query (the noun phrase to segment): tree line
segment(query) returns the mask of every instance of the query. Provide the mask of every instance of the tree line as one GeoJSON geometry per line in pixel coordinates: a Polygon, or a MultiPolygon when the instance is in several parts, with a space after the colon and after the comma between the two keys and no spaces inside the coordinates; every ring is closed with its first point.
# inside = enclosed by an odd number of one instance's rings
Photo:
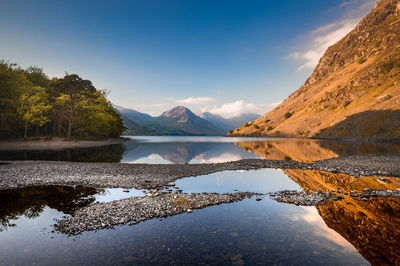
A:
{"type": "Polygon", "coordinates": [[[124,129],[121,117],[112,107],[110,102],[107,98],[107,91],[99,90],[95,88],[90,80],[84,80],[76,74],[67,74],[62,78],[50,78],[44,73],[42,68],[31,66],[24,69],[15,64],[0,60],[0,138],[8,138],[36,136],[54,136],[70,138],[96,139],[114,137],[119,137],[124,129]]]}

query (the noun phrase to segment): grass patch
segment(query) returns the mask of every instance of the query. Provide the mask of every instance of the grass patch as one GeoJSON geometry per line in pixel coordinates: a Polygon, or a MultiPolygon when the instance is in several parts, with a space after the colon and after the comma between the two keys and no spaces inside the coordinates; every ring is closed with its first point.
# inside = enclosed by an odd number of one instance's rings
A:
{"type": "Polygon", "coordinates": [[[181,197],[178,198],[174,199],[173,198],[173,202],[178,206],[184,207],[188,207],[190,202],[188,199],[181,197]]]}

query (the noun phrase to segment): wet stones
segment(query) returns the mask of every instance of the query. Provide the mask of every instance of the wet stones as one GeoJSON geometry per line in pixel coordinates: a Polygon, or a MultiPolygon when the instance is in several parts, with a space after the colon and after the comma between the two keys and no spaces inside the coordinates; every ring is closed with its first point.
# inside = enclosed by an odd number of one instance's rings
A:
{"type": "Polygon", "coordinates": [[[246,192],[221,194],[215,193],[186,193],[177,195],[171,194],[166,194],[149,197],[136,197],[104,203],[97,203],[90,205],[75,212],[71,217],[60,220],[55,226],[56,230],[63,233],[71,235],[75,235],[82,232],[107,228],[111,228],[117,225],[128,224],[133,225],[149,219],[165,217],[182,213],[191,213],[195,209],[200,209],[209,206],[239,201],[259,194],[246,192]]]}
{"type": "Polygon", "coordinates": [[[180,164],[170,165],[146,164],[100,163],[55,162],[37,161],[14,161],[0,162],[0,189],[8,189],[40,185],[58,185],[69,186],[80,185],[98,188],[107,187],[114,188],[159,189],[167,187],[175,187],[174,181],[184,177],[203,175],[229,170],[251,170],[264,168],[316,170],[349,174],[355,176],[395,176],[400,177],[400,155],[375,155],[373,156],[355,156],[334,158],[310,163],[306,163],[294,161],[254,159],[246,159],[232,162],[203,164],[180,164]]]}
{"type": "Polygon", "coordinates": [[[315,206],[321,204],[325,202],[333,196],[330,192],[323,193],[322,191],[317,191],[314,193],[307,193],[303,191],[289,190],[285,190],[283,191],[276,192],[274,193],[270,193],[269,196],[273,199],[279,202],[289,203],[297,205],[306,206],[315,206]]]}

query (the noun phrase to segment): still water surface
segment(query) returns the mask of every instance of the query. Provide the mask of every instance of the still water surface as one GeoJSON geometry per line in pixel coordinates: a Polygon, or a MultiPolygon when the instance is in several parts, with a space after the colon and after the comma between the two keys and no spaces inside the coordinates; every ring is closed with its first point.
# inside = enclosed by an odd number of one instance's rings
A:
{"type": "MultiPolygon", "coordinates": [[[[1,216],[3,226],[0,235],[0,255],[2,264],[104,264],[119,263],[156,264],[181,263],[241,264],[245,263],[286,264],[368,264],[355,248],[339,234],[328,228],[315,207],[302,207],[274,202],[267,197],[260,201],[249,199],[235,203],[209,207],[189,214],[182,214],[160,220],[155,219],[132,226],[119,226],[112,230],[102,230],[95,232],[86,232],[81,235],[72,237],[52,232],[54,220],[94,201],[109,201],[136,195],[140,195],[140,191],[131,190],[127,193],[117,189],[106,189],[102,190],[80,187],[75,189],[66,187],[48,186],[0,192],[0,198],[4,209],[1,216]],[[10,203],[16,197],[21,200],[10,203]]],[[[196,178],[186,178],[174,183],[186,192],[232,192],[236,190],[245,191],[268,192],[284,189],[300,189],[299,185],[293,181],[281,170],[266,169],[264,170],[239,172],[229,171],[196,178]]]]}
{"type": "MultiPolygon", "coordinates": [[[[162,219],[154,219],[132,226],[126,225],[118,226],[113,229],[85,232],[77,236],[68,236],[52,231],[56,220],[94,202],[103,202],[144,195],[145,191],[117,189],[98,189],[83,187],[44,186],[0,191],[0,265],[38,264],[42,265],[101,264],[220,264],[249,265],[257,264],[276,265],[376,265],[400,263],[400,200],[393,198],[374,198],[365,203],[346,195],[344,200],[317,207],[304,207],[276,202],[265,196],[260,202],[252,198],[239,202],[214,206],[162,219]]],[[[400,149],[397,144],[379,144],[290,139],[217,138],[212,137],[134,137],[124,144],[85,150],[81,149],[53,152],[24,153],[25,159],[44,159],[80,161],[105,161],[137,163],[193,163],[216,162],[246,158],[261,158],[311,161],[350,154],[397,153],[400,149]]],[[[203,176],[183,178],[174,183],[186,193],[247,191],[265,193],[288,189],[312,191],[319,189],[323,191],[342,190],[346,193],[353,191],[361,191],[366,187],[377,189],[400,189],[400,184],[396,178],[387,178],[383,181],[376,177],[356,178],[352,176],[315,171],[262,169],[254,171],[226,171],[203,176]]],[[[21,154],[3,154],[1,159],[20,159],[21,154]]]]}
{"type": "Polygon", "coordinates": [[[374,154],[400,153],[400,143],[380,143],[301,139],[279,138],[248,138],[204,137],[160,136],[127,136],[129,140],[121,144],[90,148],[57,150],[25,151],[0,151],[0,160],[45,160],[91,162],[113,162],[136,163],[172,163],[176,164],[191,163],[210,163],[231,161],[249,158],[259,158],[283,160],[293,160],[310,162],[340,156],[351,155],[374,154]]]}

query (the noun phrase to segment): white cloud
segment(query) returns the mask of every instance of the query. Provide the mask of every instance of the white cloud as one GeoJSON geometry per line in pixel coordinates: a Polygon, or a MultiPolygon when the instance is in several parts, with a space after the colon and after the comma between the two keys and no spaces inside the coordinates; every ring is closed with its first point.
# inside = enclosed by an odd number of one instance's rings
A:
{"type": "Polygon", "coordinates": [[[342,9],[346,8],[344,17],[334,22],[318,27],[310,33],[311,42],[307,45],[308,47],[302,51],[296,51],[288,55],[288,57],[302,62],[301,65],[296,69],[299,71],[308,68],[314,68],[328,47],[340,40],[354,28],[365,14],[373,8],[375,1],[371,0],[351,0],[353,1],[344,2],[337,8],[342,9]]]}
{"type": "Polygon", "coordinates": [[[215,99],[210,97],[189,97],[185,99],[178,100],[175,102],[182,104],[207,104],[215,101],[215,99]]]}
{"type": "Polygon", "coordinates": [[[164,103],[153,103],[151,104],[143,104],[135,105],[138,107],[164,107],[167,105],[164,103]]]}
{"type": "Polygon", "coordinates": [[[265,104],[261,104],[247,103],[242,99],[234,102],[229,102],[225,103],[218,107],[217,106],[211,107],[211,108],[207,106],[201,109],[202,112],[208,112],[223,116],[224,117],[228,118],[237,116],[248,113],[254,113],[262,115],[263,114],[269,110],[276,106],[280,103],[265,104]]]}

